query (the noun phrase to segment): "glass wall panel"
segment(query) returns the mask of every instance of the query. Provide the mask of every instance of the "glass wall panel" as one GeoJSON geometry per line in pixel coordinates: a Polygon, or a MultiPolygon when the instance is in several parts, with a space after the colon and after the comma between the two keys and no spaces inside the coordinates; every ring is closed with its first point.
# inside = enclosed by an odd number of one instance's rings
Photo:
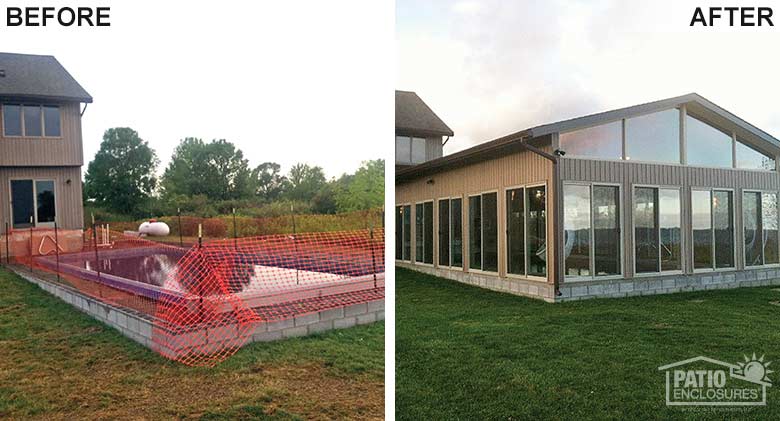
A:
{"type": "Polygon", "coordinates": [[[395,258],[398,260],[403,260],[403,206],[396,206],[395,211],[395,258]]]}
{"type": "Polygon", "coordinates": [[[403,260],[411,261],[411,235],[412,231],[411,222],[411,205],[407,205],[403,207],[404,216],[403,217],[403,245],[404,243],[403,252],[403,260]]]}
{"type": "Polygon", "coordinates": [[[524,190],[520,188],[518,189],[509,190],[506,192],[507,220],[507,272],[511,274],[523,275],[525,272],[525,255],[524,202],[524,190]]]}
{"type": "Polygon", "coordinates": [[[45,136],[52,137],[59,137],[61,134],[61,129],[60,108],[57,106],[43,106],[44,114],[44,120],[45,136]]]}
{"type": "Polygon", "coordinates": [[[396,163],[407,164],[411,163],[411,149],[410,138],[403,136],[396,136],[395,151],[396,159],[396,163]]]}
{"type": "Polygon", "coordinates": [[[596,276],[602,276],[617,275],[621,273],[621,246],[620,199],[619,188],[615,186],[605,186],[593,185],[593,227],[594,249],[594,271],[596,276]]]}
{"type": "Polygon", "coordinates": [[[772,171],[776,169],[774,159],[759,152],[741,142],[737,141],[736,146],[736,160],[737,168],[746,169],[760,169],[772,171]]]}
{"type": "Polygon", "coordinates": [[[423,262],[423,251],[424,241],[423,222],[424,218],[423,203],[415,204],[415,262],[423,262]]]}
{"type": "Polygon", "coordinates": [[[565,276],[590,276],[591,228],[591,213],[590,186],[584,185],[564,185],[563,189],[564,201],[564,242],[565,276]]]}
{"type": "Polygon", "coordinates": [[[681,216],[680,193],[678,189],[660,189],[659,194],[659,217],[660,233],[661,271],[677,271],[682,269],[681,254],[681,216]]]}
{"type": "Polygon", "coordinates": [[[715,268],[729,268],[734,267],[734,252],[735,248],[734,235],[735,230],[734,225],[734,216],[733,195],[731,191],[714,191],[713,196],[713,220],[715,244],[715,268]]]}
{"type": "Polygon", "coordinates": [[[561,133],[559,137],[560,149],[566,152],[568,156],[595,157],[609,159],[622,159],[622,120],[616,122],[566,133],[561,133]]]}
{"type": "Polygon", "coordinates": [[[4,104],[2,107],[4,135],[7,136],[22,136],[22,131],[21,106],[19,105],[4,104]]]}
{"type": "Polygon", "coordinates": [[[732,136],[721,131],[710,125],[687,114],[686,119],[686,127],[687,161],[689,165],[694,165],[710,167],[725,167],[729,168],[733,167],[732,152],[732,144],[733,140],[732,136]]]}
{"type": "Polygon", "coordinates": [[[462,199],[451,199],[451,246],[452,244],[451,253],[451,265],[455,267],[463,267],[463,255],[462,232],[462,199]]]}
{"type": "Polygon", "coordinates": [[[658,230],[657,199],[658,190],[654,188],[636,187],[634,193],[634,218],[635,270],[636,273],[640,273],[659,272],[658,230]]]}
{"type": "Polygon", "coordinates": [[[763,256],[762,254],[763,248],[761,212],[761,194],[757,192],[743,192],[743,230],[745,262],[746,266],[757,266],[763,264],[763,256]]]}
{"type": "Polygon", "coordinates": [[[679,127],[680,113],[678,109],[672,109],[629,119],[626,119],[626,159],[637,161],[650,161],[676,163],[680,163],[680,131],[679,127]]]}
{"type": "Polygon", "coordinates": [[[55,221],[55,197],[54,182],[51,180],[40,180],[36,182],[36,215],[38,224],[53,224],[55,221]]]}
{"type": "Polygon", "coordinates": [[[480,196],[471,196],[469,200],[469,267],[472,269],[476,269],[481,270],[482,266],[482,233],[481,228],[482,224],[481,219],[481,211],[482,209],[480,196]]]}
{"type": "Polygon", "coordinates": [[[439,234],[439,266],[450,266],[450,252],[449,254],[450,246],[450,201],[446,199],[444,200],[439,200],[438,214],[439,228],[438,226],[439,234]]]}
{"type": "Polygon", "coordinates": [[[14,229],[28,228],[33,226],[34,207],[33,180],[11,180],[12,225],[14,229]]]}
{"type": "Polygon", "coordinates": [[[489,193],[482,195],[482,204],[483,208],[482,217],[483,229],[482,227],[483,237],[483,270],[495,272],[498,270],[498,230],[497,223],[498,219],[497,210],[497,193],[489,193]]]}
{"type": "Polygon", "coordinates": [[[713,240],[712,225],[711,202],[710,191],[692,190],[692,221],[693,243],[693,263],[695,269],[709,269],[713,268],[713,240]]]}
{"type": "Polygon", "coordinates": [[[778,254],[778,206],[776,193],[762,193],[762,217],[764,255],[764,264],[773,264],[780,263],[780,257],[778,254]]]}
{"type": "Polygon", "coordinates": [[[528,187],[526,196],[527,210],[527,238],[528,260],[527,268],[528,275],[546,277],[546,192],[545,186],[528,187]]]}
{"type": "Polygon", "coordinates": [[[427,202],[423,204],[424,213],[423,222],[424,233],[423,256],[423,263],[433,264],[433,202],[427,202]]]}

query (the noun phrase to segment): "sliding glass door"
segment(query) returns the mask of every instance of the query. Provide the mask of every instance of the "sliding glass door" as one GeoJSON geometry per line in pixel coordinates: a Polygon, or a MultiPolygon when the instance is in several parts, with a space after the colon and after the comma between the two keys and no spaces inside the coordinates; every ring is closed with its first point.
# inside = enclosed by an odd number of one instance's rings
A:
{"type": "Polygon", "coordinates": [[[11,180],[10,184],[12,221],[13,229],[21,229],[33,227],[53,227],[56,218],[55,189],[53,180],[11,180]]]}

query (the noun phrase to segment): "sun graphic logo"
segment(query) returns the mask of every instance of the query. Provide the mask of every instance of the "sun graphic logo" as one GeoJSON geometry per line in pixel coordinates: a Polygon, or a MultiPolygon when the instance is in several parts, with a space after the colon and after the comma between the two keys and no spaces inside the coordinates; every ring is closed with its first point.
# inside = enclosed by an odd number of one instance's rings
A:
{"type": "Polygon", "coordinates": [[[745,406],[766,405],[766,388],[772,385],[769,374],[774,372],[768,368],[771,362],[765,360],[764,354],[759,359],[754,352],[751,358],[744,354],[744,361],[733,364],[702,356],[696,357],[662,366],[657,369],[665,372],[666,382],[666,404],[670,406],[745,406]]]}
{"type": "Polygon", "coordinates": [[[754,382],[762,382],[771,383],[771,381],[768,377],[768,374],[775,372],[767,367],[772,363],[768,361],[764,362],[764,354],[760,358],[756,358],[756,354],[754,352],[751,358],[746,355],[743,356],[745,361],[743,362],[738,362],[739,369],[735,370],[735,375],[740,375],[745,379],[754,382]]]}

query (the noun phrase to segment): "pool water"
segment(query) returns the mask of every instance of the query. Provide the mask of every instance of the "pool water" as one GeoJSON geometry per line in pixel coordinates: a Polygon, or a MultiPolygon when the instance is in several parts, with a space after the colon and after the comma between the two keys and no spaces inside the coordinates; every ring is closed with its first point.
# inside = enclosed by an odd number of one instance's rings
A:
{"type": "Polygon", "coordinates": [[[100,259],[100,264],[96,265],[96,260],[82,261],[81,267],[95,272],[98,268],[101,272],[144,283],[162,287],[169,275],[175,270],[180,256],[175,256],[161,253],[141,256],[123,257],[119,257],[100,259]]]}

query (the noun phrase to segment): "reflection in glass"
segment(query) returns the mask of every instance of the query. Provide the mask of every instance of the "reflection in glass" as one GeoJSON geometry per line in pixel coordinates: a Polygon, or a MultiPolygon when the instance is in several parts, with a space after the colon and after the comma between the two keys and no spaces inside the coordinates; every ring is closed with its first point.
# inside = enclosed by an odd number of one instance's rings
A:
{"type": "Polygon", "coordinates": [[[47,223],[55,223],[55,199],[54,182],[51,180],[43,180],[41,181],[36,181],[37,222],[38,224],[47,223]]]}
{"type": "Polygon", "coordinates": [[[423,252],[423,263],[433,264],[433,202],[427,202],[423,204],[424,216],[423,221],[424,229],[423,252]]]}
{"type": "Polygon", "coordinates": [[[737,168],[746,169],[762,169],[764,170],[775,171],[775,160],[772,158],[754,149],[739,141],[736,142],[736,160],[737,168]]]}
{"type": "Polygon", "coordinates": [[[586,185],[564,185],[563,189],[564,199],[564,239],[565,261],[565,276],[590,276],[590,256],[591,248],[590,233],[591,229],[590,198],[590,187],[586,185]]]}
{"type": "Polygon", "coordinates": [[[626,159],[636,161],[664,162],[675,163],[680,163],[680,112],[676,108],[633,118],[626,119],[626,159]]]}
{"type": "Polygon", "coordinates": [[[33,188],[33,180],[11,180],[11,188],[12,224],[14,229],[27,228],[33,226],[34,199],[33,188]]]}
{"type": "Polygon", "coordinates": [[[450,256],[449,252],[450,248],[450,217],[449,213],[450,209],[450,201],[447,199],[443,200],[439,200],[438,216],[439,226],[439,266],[450,266],[450,256]]]}
{"type": "Polygon", "coordinates": [[[58,106],[43,106],[44,114],[44,118],[45,136],[52,137],[59,137],[61,134],[61,129],[60,110],[58,106]]]}
{"type": "Polygon", "coordinates": [[[425,148],[426,144],[426,140],[423,138],[411,138],[411,161],[413,164],[417,164],[425,162],[426,153],[425,148]]]}
{"type": "Polygon", "coordinates": [[[611,123],[566,133],[561,133],[559,137],[560,149],[566,152],[570,156],[595,157],[609,159],[622,159],[622,120],[611,123]]]}
{"type": "Polygon", "coordinates": [[[469,260],[470,258],[469,267],[473,269],[482,269],[482,242],[481,219],[481,196],[474,196],[469,198],[469,260]]]}
{"type": "Polygon", "coordinates": [[[395,258],[398,260],[403,260],[403,206],[396,206],[395,211],[395,258]]]}
{"type": "Polygon", "coordinates": [[[635,231],[634,235],[635,251],[635,272],[640,273],[659,272],[658,230],[657,205],[658,200],[657,195],[657,189],[653,188],[637,187],[634,193],[634,221],[635,231]]]}
{"type": "Polygon", "coordinates": [[[693,241],[693,261],[695,269],[711,269],[713,266],[712,258],[713,254],[712,241],[712,225],[711,204],[710,191],[692,190],[692,219],[693,241]]]}
{"type": "Polygon", "coordinates": [[[423,203],[415,204],[415,262],[423,262],[423,247],[424,243],[423,222],[424,216],[423,207],[423,203]]]}
{"type": "Polygon", "coordinates": [[[524,204],[523,202],[524,196],[523,188],[508,190],[506,194],[507,218],[507,269],[508,273],[522,275],[525,273],[525,269],[524,204]]]}
{"type": "Polygon", "coordinates": [[[731,135],[727,134],[708,124],[689,115],[686,115],[686,130],[687,158],[688,164],[710,167],[725,167],[729,168],[733,167],[732,156],[732,147],[733,139],[731,135]]]}
{"type": "Polygon", "coordinates": [[[715,268],[727,268],[734,267],[734,215],[733,196],[731,191],[714,191],[713,196],[713,220],[715,243],[715,268]]]}
{"type": "Polygon", "coordinates": [[[530,187],[526,190],[527,216],[527,237],[528,263],[527,265],[528,275],[546,277],[546,195],[545,186],[530,187]]]}
{"type": "Polygon", "coordinates": [[[594,270],[596,276],[604,276],[621,274],[621,245],[619,191],[618,186],[603,186],[593,185],[593,225],[594,247],[594,270]]]}
{"type": "Polygon", "coordinates": [[[22,134],[21,105],[15,105],[5,104],[2,106],[4,135],[7,136],[21,136],[22,134]]]}
{"type": "Polygon", "coordinates": [[[482,217],[483,249],[483,270],[494,272],[498,270],[498,242],[497,209],[497,193],[489,193],[482,195],[482,217]]]}
{"type": "Polygon", "coordinates": [[[453,266],[462,268],[463,264],[462,224],[462,199],[451,199],[451,257],[452,255],[451,264],[453,266]]]}
{"type": "Polygon", "coordinates": [[[405,164],[409,164],[411,161],[411,149],[410,138],[405,136],[396,136],[395,151],[396,159],[396,163],[405,164]]]}
{"type": "Polygon", "coordinates": [[[778,254],[778,206],[776,193],[762,193],[762,224],[764,236],[764,264],[773,264],[780,263],[780,257],[778,254]]]}
{"type": "Polygon", "coordinates": [[[761,195],[757,192],[743,192],[743,229],[745,262],[746,266],[755,266],[763,264],[763,258],[762,254],[763,246],[762,233],[763,231],[761,217],[761,195]]]}
{"type": "Polygon", "coordinates": [[[23,108],[25,132],[25,136],[30,137],[38,137],[42,136],[42,121],[41,106],[24,105],[23,108]]]}
{"type": "Polygon", "coordinates": [[[403,251],[403,260],[411,261],[411,206],[407,205],[403,207],[404,216],[403,229],[403,236],[404,234],[403,243],[404,244],[403,251]]]}
{"type": "Polygon", "coordinates": [[[674,271],[681,270],[681,222],[679,189],[659,189],[659,213],[661,265],[661,271],[674,271]]]}

